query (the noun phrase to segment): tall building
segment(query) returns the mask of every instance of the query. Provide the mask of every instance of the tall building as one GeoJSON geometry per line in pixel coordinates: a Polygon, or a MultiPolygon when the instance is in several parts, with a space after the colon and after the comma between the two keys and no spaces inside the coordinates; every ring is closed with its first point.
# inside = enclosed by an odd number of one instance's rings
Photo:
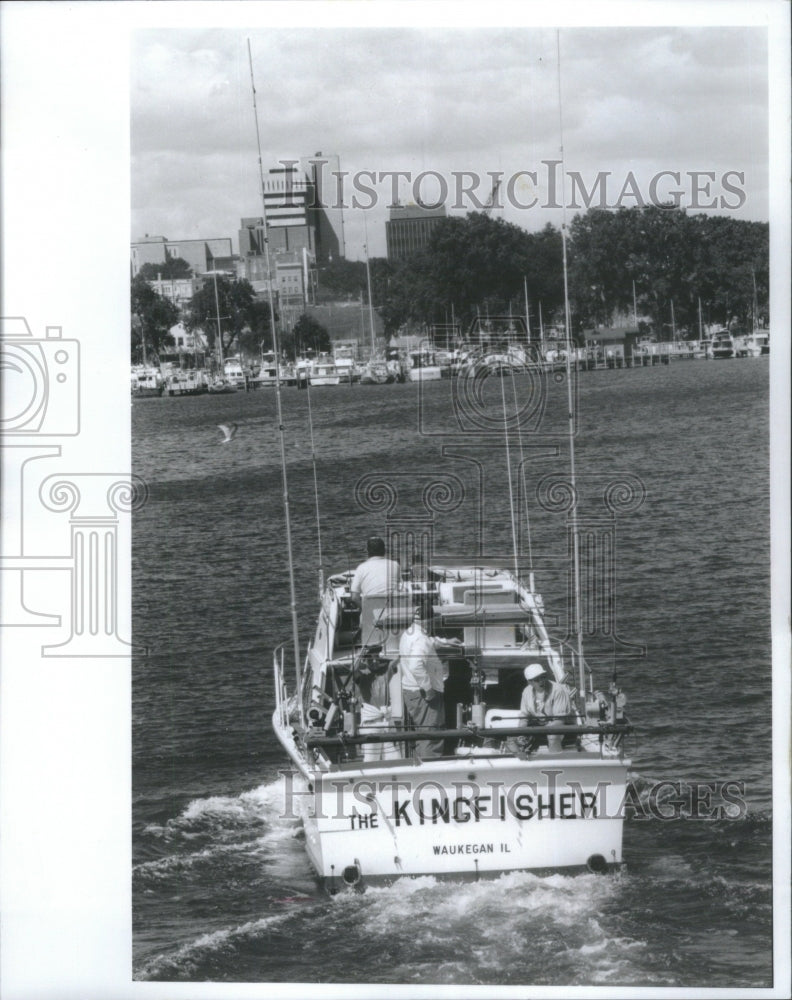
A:
{"type": "Polygon", "coordinates": [[[429,208],[419,204],[402,205],[398,204],[390,207],[389,220],[385,222],[386,234],[387,256],[389,260],[400,260],[425,247],[434,229],[442,219],[446,218],[446,207],[442,206],[429,208]]]}
{"type": "MultiPolygon", "coordinates": [[[[315,224],[311,214],[310,205],[313,200],[313,187],[295,166],[282,166],[270,170],[264,180],[264,203],[266,211],[270,251],[300,251],[304,248],[314,255],[316,248],[315,224]]],[[[263,217],[242,218],[239,233],[239,256],[258,256],[264,253],[264,226],[263,217]]]]}
{"type": "MultiPolygon", "coordinates": [[[[338,156],[325,156],[318,153],[313,157],[303,159],[298,167],[296,160],[283,160],[279,166],[268,171],[264,181],[264,194],[270,249],[271,253],[307,251],[319,265],[344,255],[343,208],[337,190],[337,178],[333,175],[341,169],[338,156]]],[[[242,218],[239,233],[239,251],[242,258],[264,255],[264,240],[263,217],[242,218]]]]}
{"type": "Polygon", "coordinates": [[[316,229],[317,263],[324,264],[331,260],[345,257],[345,246],[343,216],[343,198],[340,183],[340,159],[338,155],[317,153],[313,157],[302,159],[301,166],[304,174],[313,187],[314,196],[312,210],[316,229]]]}

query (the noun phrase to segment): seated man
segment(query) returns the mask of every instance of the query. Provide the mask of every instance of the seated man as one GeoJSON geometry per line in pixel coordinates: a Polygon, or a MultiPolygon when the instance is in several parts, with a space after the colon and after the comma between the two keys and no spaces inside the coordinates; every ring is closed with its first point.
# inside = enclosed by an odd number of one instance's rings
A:
{"type": "MultiPolygon", "coordinates": [[[[525,668],[524,674],[527,684],[523,692],[520,707],[519,725],[543,725],[550,721],[565,724],[574,724],[575,716],[571,698],[568,689],[550,678],[541,664],[534,663],[525,668]]],[[[520,748],[529,751],[546,742],[550,752],[562,750],[563,734],[550,734],[546,737],[520,737],[520,748]]]]}
{"type": "Polygon", "coordinates": [[[401,570],[398,562],[385,557],[386,548],[384,540],[377,536],[371,536],[367,542],[367,552],[368,558],[357,567],[350,583],[350,589],[353,600],[359,605],[361,596],[381,595],[397,589],[401,576],[401,570]]]}
{"type": "MultiPolygon", "coordinates": [[[[389,661],[378,658],[360,662],[357,672],[356,691],[361,703],[360,733],[373,732],[383,728],[392,728],[394,724],[390,702],[390,682],[398,668],[398,660],[389,661]]],[[[363,760],[368,761],[399,758],[402,754],[395,743],[389,742],[368,743],[362,744],[363,760]]]]}

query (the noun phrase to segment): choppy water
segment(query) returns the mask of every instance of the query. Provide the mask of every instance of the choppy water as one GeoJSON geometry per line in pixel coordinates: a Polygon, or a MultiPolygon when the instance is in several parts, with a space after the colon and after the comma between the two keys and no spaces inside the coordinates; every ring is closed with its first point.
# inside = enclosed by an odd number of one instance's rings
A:
{"type": "MultiPolygon", "coordinates": [[[[646,499],[616,522],[616,622],[619,639],[647,647],[644,656],[618,660],[637,732],[630,745],[636,800],[645,804],[657,781],[745,782],[745,808],[737,819],[692,819],[689,801],[668,821],[638,811],[625,825],[625,867],[617,877],[507,875],[495,881],[456,885],[425,878],[330,899],[317,890],[295,821],[280,818],[282,751],[270,732],[272,648],[291,635],[274,391],[229,396],[135,401],[133,409],[133,466],[149,485],[149,501],[135,517],[133,560],[135,638],[151,650],[134,664],[133,792],[135,977],[156,980],[549,985],[766,986],[771,982],[772,927],[768,437],[768,359],[680,363],[666,368],[580,374],[577,457],[581,493],[628,474],[639,477],[646,499]],[[235,441],[221,447],[217,423],[239,423],[235,441]]],[[[450,475],[462,483],[463,499],[456,511],[434,518],[437,550],[509,554],[512,546],[504,447],[494,439],[467,453],[450,413],[450,386],[443,384],[326,388],[311,391],[325,568],[336,571],[360,560],[361,538],[384,529],[384,512],[362,509],[354,486],[373,473],[402,485],[450,475]]],[[[311,633],[317,601],[317,551],[307,393],[282,390],[302,638],[311,633]]],[[[567,539],[564,519],[541,509],[531,512],[531,548],[548,611],[564,616],[567,539]]],[[[511,463],[526,457],[528,499],[543,476],[564,471],[563,458],[529,446],[553,441],[511,435],[511,463]]],[[[565,405],[560,386],[550,383],[538,433],[553,428],[565,405]]],[[[514,387],[493,379],[484,395],[508,394],[514,387]]],[[[521,552],[528,548],[521,521],[521,552]]]]}

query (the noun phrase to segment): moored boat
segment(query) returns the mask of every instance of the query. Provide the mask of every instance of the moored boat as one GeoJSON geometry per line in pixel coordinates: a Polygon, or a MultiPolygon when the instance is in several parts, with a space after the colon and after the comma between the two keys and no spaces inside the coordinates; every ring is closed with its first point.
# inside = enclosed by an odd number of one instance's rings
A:
{"type": "Polygon", "coordinates": [[[727,359],[735,357],[735,349],[734,340],[727,330],[721,330],[713,332],[710,345],[710,356],[714,359],[727,359]]]}
{"type": "Polygon", "coordinates": [[[203,372],[197,371],[180,370],[170,373],[165,386],[165,394],[169,396],[198,395],[208,392],[208,385],[203,372]]]}
{"type": "Polygon", "coordinates": [[[216,376],[213,380],[209,382],[207,391],[211,394],[229,394],[237,392],[239,387],[220,376],[216,376]]]}
{"type": "Polygon", "coordinates": [[[131,394],[133,398],[154,398],[162,395],[165,385],[165,381],[159,368],[146,365],[133,365],[131,369],[131,394]]]}
{"type": "Polygon", "coordinates": [[[233,357],[226,360],[223,367],[223,376],[226,382],[238,388],[245,388],[250,377],[250,373],[245,368],[238,357],[233,357]]]}
{"type": "Polygon", "coordinates": [[[308,379],[311,387],[320,386],[337,386],[340,382],[340,376],[334,361],[328,354],[322,354],[311,363],[308,372],[308,379]]]}
{"type": "Polygon", "coordinates": [[[409,353],[411,365],[407,372],[407,377],[409,381],[425,381],[438,380],[442,378],[442,367],[438,363],[434,352],[429,350],[422,350],[409,353]]]}
{"type": "Polygon", "coordinates": [[[478,559],[466,563],[443,561],[429,566],[425,582],[408,582],[388,596],[362,598],[359,611],[352,602],[349,572],[331,577],[323,595],[316,634],[294,691],[286,684],[284,648],[275,653],[275,732],[301,777],[300,801],[307,851],[319,878],[330,891],[421,875],[473,878],[511,871],[605,871],[622,863],[622,813],[629,762],[624,756],[624,736],[628,729],[621,692],[612,685],[608,698],[596,689],[587,667],[569,647],[553,642],[546,628],[541,596],[535,591],[532,573],[525,583],[501,565],[478,559]],[[411,622],[415,603],[432,602],[435,634],[444,644],[447,678],[443,695],[446,726],[428,734],[444,744],[440,756],[419,756],[415,746],[428,735],[412,727],[405,710],[398,641],[411,622]],[[555,683],[573,688],[576,668],[581,682],[574,692],[574,717],[531,726],[520,715],[524,668],[538,663],[555,683]]]}
{"type": "Polygon", "coordinates": [[[736,357],[758,357],[769,354],[769,332],[765,330],[756,330],[749,334],[738,336],[734,338],[734,349],[736,357]]]}
{"type": "Polygon", "coordinates": [[[344,346],[339,346],[335,351],[333,358],[339,378],[339,383],[346,383],[350,384],[360,380],[360,372],[358,368],[351,348],[344,346]]]}
{"type": "Polygon", "coordinates": [[[360,376],[360,381],[361,385],[375,385],[393,383],[396,379],[395,374],[389,370],[387,362],[383,359],[371,359],[363,366],[360,376]]]}

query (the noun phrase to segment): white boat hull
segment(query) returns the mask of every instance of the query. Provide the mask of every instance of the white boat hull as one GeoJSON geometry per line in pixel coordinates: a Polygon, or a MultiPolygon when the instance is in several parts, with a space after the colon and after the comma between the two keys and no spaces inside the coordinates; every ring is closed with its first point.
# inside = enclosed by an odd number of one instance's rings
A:
{"type": "Polygon", "coordinates": [[[413,368],[409,369],[407,374],[408,380],[413,382],[439,380],[442,378],[442,369],[438,366],[426,366],[428,367],[413,368]]]}
{"type": "MultiPolygon", "coordinates": [[[[329,891],[390,882],[402,877],[429,875],[464,879],[498,875],[509,871],[555,872],[604,871],[622,864],[623,803],[626,796],[628,760],[603,758],[595,753],[571,750],[553,754],[539,752],[529,759],[498,756],[470,756],[420,762],[407,759],[392,762],[342,765],[323,772],[302,771],[307,794],[294,794],[295,811],[303,817],[306,850],[316,873],[329,891]]],[[[286,738],[284,745],[296,764],[299,760],[294,743],[286,738]]]]}

